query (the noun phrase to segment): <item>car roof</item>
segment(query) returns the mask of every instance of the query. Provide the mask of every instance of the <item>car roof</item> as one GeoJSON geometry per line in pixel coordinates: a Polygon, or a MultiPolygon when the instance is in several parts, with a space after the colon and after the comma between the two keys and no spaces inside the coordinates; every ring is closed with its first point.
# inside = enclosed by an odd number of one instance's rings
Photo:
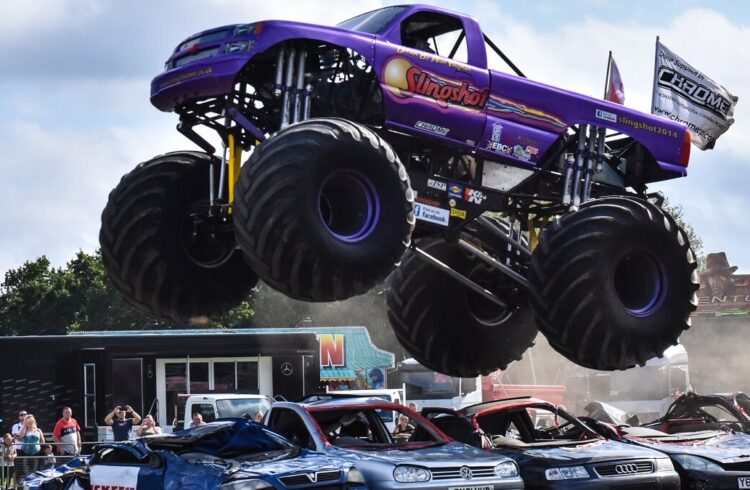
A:
{"type": "Polygon", "coordinates": [[[554,408],[555,404],[544,400],[528,396],[520,397],[509,398],[480,403],[466,407],[458,411],[468,416],[473,416],[478,413],[493,409],[499,410],[505,408],[531,406],[544,406],[554,408]]]}
{"type": "Polygon", "coordinates": [[[318,399],[310,401],[303,401],[298,403],[307,408],[330,408],[334,407],[351,408],[387,408],[392,407],[394,410],[406,408],[402,405],[394,403],[378,397],[368,396],[353,396],[349,395],[339,396],[335,394],[331,394],[330,398],[326,399],[324,395],[318,395],[318,399]]]}

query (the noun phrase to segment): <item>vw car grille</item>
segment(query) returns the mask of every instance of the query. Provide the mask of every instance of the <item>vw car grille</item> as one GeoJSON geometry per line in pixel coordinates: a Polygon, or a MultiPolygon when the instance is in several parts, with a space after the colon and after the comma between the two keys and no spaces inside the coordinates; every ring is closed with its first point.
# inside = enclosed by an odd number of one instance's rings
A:
{"type": "Polygon", "coordinates": [[[449,479],[464,480],[480,478],[490,478],[495,477],[494,468],[493,466],[456,466],[458,467],[429,468],[432,474],[433,480],[447,480],[449,479]],[[465,477],[469,475],[469,479],[465,477]],[[462,467],[465,470],[462,472],[462,467]],[[470,472],[465,469],[468,468],[470,472]]]}
{"type": "Polygon", "coordinates": [[[634,461],[630,462],[626,462],[594,466],[596,471],[601,477],[615,477],[626,476],[635,474],[652,473],[654,470],[653,463],[649,461],[634,461]]]}

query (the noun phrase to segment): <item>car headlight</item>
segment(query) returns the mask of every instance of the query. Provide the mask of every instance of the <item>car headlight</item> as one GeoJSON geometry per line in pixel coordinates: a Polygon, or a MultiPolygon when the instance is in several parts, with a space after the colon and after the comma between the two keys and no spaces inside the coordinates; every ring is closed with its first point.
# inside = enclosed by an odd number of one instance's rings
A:
{"type": "Polygon", "coordinates": [[[725,471],[722,467],[715,463],[707,459],[693,455],[683,454],[678,454],[676,455],[672,455],[672,459],[676,462],[683,468],[689,470],[716,471],[725,471]]]}
{"type": "Polygon", "coordinates": [[[674,467],[670,458],[659,458],[657,459],[656,460],[656,471],[674,471],[674,467]]]}
{"type": "Polygon", "coordinates": [[[424,468],[415,466],[402,465],[396,467],[393,473],[394,479],[398,482],[406,483],[423,482],[429,481],[431,479],[431,475],[430,471],[424,468]]]}
{"type": "Polygon", "coordinates": [[[563,480],[574,479],[591,478],[585,467],[581,466],[570,466],[566,467],[552,468],[545,470],[545,476],[547,480],[563,480]]]}
{"type": "Polygon", "coordinates": [[[515,463],[511,461],[507,461],[499,464],[495,466],[494,470],[496,475],[501,478],[506,478],[517,477],[519,473],[517,467],[515,463]]]}
{"type": "Polygon", "coordinates": [[[220,490],[261,490],[270,489],[274,488],[269,483],[259,479],[245,479],[241,480],[236,480],[222,484],[220,487],[220,490]]]}
{"type": "Polygon", "coordinates": [[[363,473],[358,469],[353,467],[349,471],[347,479],[347,482],[351,484],[361,485],[365,485],[365,479],[363,473]]]}
{"type": "Polygon", "coordinates": [[[233,37],[250,35],[254,33],[256,26],[255,22],[250,24],[240,25],[235,28],[232,35],[233,37]]]}
{"type": "Polygon", "coordinates": [[[225,53],[228,54],[243,52],[249,51],[253,49],[255,45],[255,41],[251,40],[246,40],[242,41],[236,41],[230,42],[225,45],[225,53]]]}

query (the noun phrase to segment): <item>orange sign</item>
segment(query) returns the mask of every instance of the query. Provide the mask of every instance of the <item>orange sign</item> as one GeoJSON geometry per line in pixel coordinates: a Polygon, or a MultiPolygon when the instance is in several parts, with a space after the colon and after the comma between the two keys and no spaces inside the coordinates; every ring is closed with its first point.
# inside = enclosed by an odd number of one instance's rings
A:
{"type": "Polygon", "coordinates": [[[346,364],[345,349],[345,338],[344,334],[319,334],[320,354],[320,367],[344,367],[346,364]]]}

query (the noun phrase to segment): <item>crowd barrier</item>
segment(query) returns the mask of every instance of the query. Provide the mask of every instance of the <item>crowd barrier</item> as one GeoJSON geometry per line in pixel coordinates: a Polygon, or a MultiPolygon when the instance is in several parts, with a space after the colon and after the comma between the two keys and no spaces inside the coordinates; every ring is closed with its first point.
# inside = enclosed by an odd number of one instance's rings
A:
{"type": "MultiPolygon", "coordinates": [[[[8,465],[3,461],[0,467],[0,490],[21,489],[23,478],[27,475],[36,471],[56,467],[66,463],[78,455],[59,455],[57,452],[58,443],[48,443],[52,448],[52,454],[53,460],[47,455],[40,453],[36,455],[17,455],[12,465],[8,465]]],[[[91,443],[83,442],[81,450],[81,454],[91,454],[91,447],[98,443],[91,443]]]]}

